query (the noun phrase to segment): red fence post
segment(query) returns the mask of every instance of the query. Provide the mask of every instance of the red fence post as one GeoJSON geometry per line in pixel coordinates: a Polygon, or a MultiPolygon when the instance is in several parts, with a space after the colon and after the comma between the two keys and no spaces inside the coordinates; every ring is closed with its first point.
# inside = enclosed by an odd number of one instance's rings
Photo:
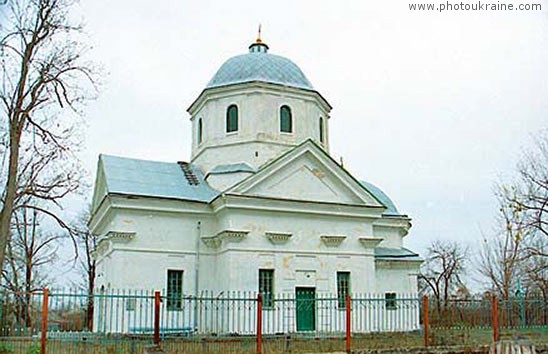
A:
{"type": "Polygon", "coordinates": [[[161,298],[160,291],[155,291],[154,296],[154,344],[159,346],[160,342],[160,302],[161,298]]]}
{"type": "Polygon", "coordinates": [[[263,302],[263,298],[261,293],[259,293],[257,297],[257,345],[256,352],[257,354],[261,354],[262,352],[262,330],[263,302]]]}
{"type": "Polygon", "coordinates": [[[429,304],[428,295],[424,295],[423,298],[423,315],[424,335],[424,346],[427,347],[429,346],[429,304]]]}
{"type": "Polygon", "coordinates": [[[48,317],[49,294],[49,290],[46,288],[44,289],[43,298],[42,312],[41,335],[41,346],[40,353],[42,354],[46,354],[47,339],[48,317]]]}
{"type": "Polygon", "coordinates": [[[492,298],[492,305],[493,319],[492,323],[493,327],[493,337],[495,343],[499,340],[499,323],[498,302],[498,298],[495,294],[492,298]]]}
{"type": "Polygon", "coordinates": [[[350,354],[351,348],[351,299],[350,295],[347,295],[346,300],[346,353],[350,354]]]}

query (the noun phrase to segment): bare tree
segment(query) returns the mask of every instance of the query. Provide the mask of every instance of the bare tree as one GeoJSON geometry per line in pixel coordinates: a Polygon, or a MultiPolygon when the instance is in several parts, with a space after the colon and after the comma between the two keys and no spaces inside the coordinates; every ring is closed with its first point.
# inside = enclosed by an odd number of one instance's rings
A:
{"type": "MultiPolygon", "coordinates": [[[[524,215],[522,229],[535,237],[548,239],[548,130],[544,130],[537,135],[534,140],[534,147],[526,151],[518,165],[518,180],[506,189],[504,196],[508,204],[519,213],[524,215]]],[[[532,248],[536,243],[532,242],[526,250],[528,253],[548,257],[548,253],[545,247],[543,250],[532,248]]]]}
{"type": "Polygon", "coordinates": [[[62,198],[78,188],[81,174],[74,152],[81,141],[79,131],[82,121],[81,112],[82,104],[95,95],[95,75],[90,64],[84,61],[83,55],[86,51],[78,37],[82,27],[71,24],[68,14],[72,0],[12,0],[7,4],[6,19],[0,28],[0,72],[2,83],[0,90],[0,105],[2,112],[0,119],[0,136],[3,132],[0,154],[0,180],[2,184],[0,208],[0,274],[3,267],[12,225],[12,216],[18,209],[29,208],[51,217],[62,227],[73,233],[56,211],[62,198]]]}
{"type": "Polygon", "coordinates": [[[526,216],[524,212],[520,211],[508,204],[505,196],[508,190],[504,187],[499,187],[497,194],[499,202],[499,213],[497,219],[497,230],[494,235],[485,238],[479,253],[478,272],[487,279],[490,287],[499,294],[504,299],[508,299],[512,294],[516,287],[517,277],[519,271],[525,257],[522,251],[524,247],[528,232],[525,226],[526,222],[526,216]]]}
{"type": "Polygon", "coordinates": [[[22,209],[14,214],[14,227],[12,240],[8,246],[8,250],[6,260],[6,270],[3,275],[3,282],[5,287],[13,292],[18,298],[18,318],[22,319],[26,326],[31,326],[30,306],[31,302],[31,293],[40,289],[47,283],[47,270],[43,268],[50,266],[56,258],[57,242],[63,236],[45,232],[40,224],[41,220],[40,214],[36,210],[22,209]]]}
{"type": "Polygon", "coordinates": [[[80,213],[75,221],[74,229],[77,231],[77,241],[79,249],[78,255],[79,259],[79,266],[85,277],[85,288],[88,295],[87,310],[87,325],[89,330],[92,330],[93,326],[93,315],[94,311],[93,292],[95,287],[96,269],[96,262],[93,256],[93,253],[97,247],[98,239],[97,235],[92,234],[88,226],[88,222],[90,217],[90,208],[89,206],[80,213]]]}
{"type": "Polygon", "coordinates": [[[523,280],[522,283],[529,297],[541,298],[545,301],[548,301],[548,257],[543,256],[548,253],[548,239],[543,237],[544,238],[531,238],[527,240],[525,248],[528,250],[534,250],[534,252],[525,252],[521,267],[523,280]]]}
{"type": "Polygon", "coordinates": [[[438,312],[447,308],[448,301],[452,294],[461,293],[465,287],[462,277],[466,271],[466,262],[468,254],[468,248],[461,245],[456,242],[435,240],[428,248],[428,253],[425,262],[422,267],[419,277],[422,283],[426,285],[426,291],[432,294],[436,302],[438,312]]]}

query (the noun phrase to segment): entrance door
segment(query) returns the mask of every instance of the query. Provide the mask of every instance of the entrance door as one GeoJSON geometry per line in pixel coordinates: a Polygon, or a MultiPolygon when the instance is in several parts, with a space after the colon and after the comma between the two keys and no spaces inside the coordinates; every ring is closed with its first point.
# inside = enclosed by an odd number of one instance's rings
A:
{"type": "Polygon", "coordinates": [[[315,288],[311,288],[298,287],[296,290],[296,309],[297,331],[314,331],[316,323],[315,312],[315,288]]]}

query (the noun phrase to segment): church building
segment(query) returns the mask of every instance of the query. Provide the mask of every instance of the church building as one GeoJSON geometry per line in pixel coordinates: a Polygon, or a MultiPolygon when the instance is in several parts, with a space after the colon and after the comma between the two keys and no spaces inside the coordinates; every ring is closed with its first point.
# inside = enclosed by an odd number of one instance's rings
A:
{"type": "MultiPolygon", "coordinates": [[[[237,291],[262,292],[266,302],[281,293],[297,297],[330,295],[343,296],[350,293],[369,293],[387,299],[406,294],[417,294],[417,277],[422,258],[402,245],[411,227],[410,218],[398,210],[390,198],[377,187],[354,176],[330,155],[330,103],[312,85],[297,65],[287,58],[269,53],[269,46],[259,39],[249,46],[249,52],[227,59],[188,109],[192,126],[192,153],[188,162],[161,162],[105,155],[99,157],[90,224],[92,233],[101,237],[94,255],[97,262],[97,287],[104,289],[163,289],[169,296],[199,296],[206,291],[222,297],[223,292],[237,291]]],[[[167,306],[178,307],[176,300],[167,306]]]]}

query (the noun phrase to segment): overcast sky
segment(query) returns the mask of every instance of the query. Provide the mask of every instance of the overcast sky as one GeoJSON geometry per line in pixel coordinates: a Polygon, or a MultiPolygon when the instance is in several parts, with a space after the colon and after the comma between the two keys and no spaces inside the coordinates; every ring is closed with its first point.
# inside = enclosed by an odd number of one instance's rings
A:
{"type": "Polygon", "coordinates": [[[285,1],[186,1],[96,0],[82,2],[80,6],[94,50],[93,55],[108,72],[99,99],[89,105],[87,112],[89,124],[85,164],[94,174],[98,153],[168,161],[188,160],[190,152],[190,123],[186,109],[202,90],[223,62],[232,56],[244,53],[255,38],[258,24],[262,23],[263,40],[270,46],[270,53],[286,56],[297,63],[315,87],[333,106],[330,123],[331,154],[336,158],[344,157],[345,165],[356,177],[377,184],[392,198],[401,211],[410,215],[414,225],[406,241],[406,246],[422,252],[433,239],[462,240],[472,244],[491,231],[496,207],[493,192],[493,183],[503,177],[511,177],[522,147],[530,143],[530,135],[548,124],[548,0],[531,0],[542,5],[543,11],[525,12],[409,12],[408,1],[285,1]]]}

